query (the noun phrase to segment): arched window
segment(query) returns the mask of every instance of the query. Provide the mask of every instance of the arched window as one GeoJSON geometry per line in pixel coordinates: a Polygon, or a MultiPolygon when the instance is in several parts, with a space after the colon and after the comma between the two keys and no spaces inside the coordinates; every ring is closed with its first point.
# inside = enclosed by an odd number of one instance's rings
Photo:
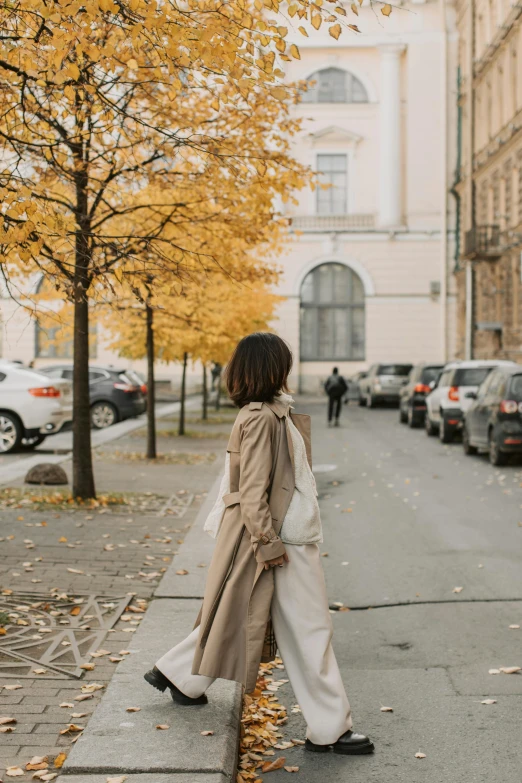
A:
{"type": "Polygon", "coordinates": [[[368,95],[361,81],[347,71],[337,68],[331,67],[313,73],[307,80],[309,86],[307,91],[302,93],[302,101],[309,103],[368,103],[368,95]]]}
{"type": "Polygon", "coordinates": [[[325,263],[312,270],[304,279],[301,289],[300,322],[300,361],[318,361],[363,360],[365,353],[364,321],[365,311],[364,287],[358,275],[346,266],[338,263],[325,263]]]}

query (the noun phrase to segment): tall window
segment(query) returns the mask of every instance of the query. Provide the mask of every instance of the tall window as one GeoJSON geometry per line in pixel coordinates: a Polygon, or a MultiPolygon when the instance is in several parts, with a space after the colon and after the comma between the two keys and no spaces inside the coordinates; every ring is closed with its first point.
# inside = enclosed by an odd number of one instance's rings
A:
{"type": "Polygon", "coordinates": [[[317,215],[341,215],[347,213],[347,187],[348,183],[347,160],[347,154],[318,154],[317,159],[317,169],[319,173],[320,184],[329,185],[328,189],[317,188],[317,215]]]}
{"type": "Polygon", "coordinates": [[[359,276],[344,265],[335,263],[326,263],[316,268],[306,276],[301,289],[301,338],[300,355],[301,361],[346,360],[363,360],[365,352],[364,319],[365,311],[364,288],[359,276]]]}
{"type": "Polygon", "coordinates": [[[309,103],[368,103],[368,96],[362,82],[350,73],[338,68],[331,67],[313,73],[307,80],[309,86],[306,92],[302,92],[302,101],[309,103]]]}

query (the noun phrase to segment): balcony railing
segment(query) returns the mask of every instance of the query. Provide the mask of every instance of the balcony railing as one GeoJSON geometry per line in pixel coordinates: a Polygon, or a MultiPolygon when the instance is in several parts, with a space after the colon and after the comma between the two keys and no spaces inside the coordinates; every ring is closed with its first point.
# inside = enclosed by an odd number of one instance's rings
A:
{"type": "Polygon", "coordinates": [[[290,225],[292,229],[303,231],[336,231],[371,230],[375,228],[375,216],[372,214],[343,214],[341,215],[303,215],[290,217],[290,225]]]}
{"type": "Polygon", "coordinates": [[[480,225],[474,227],[465,233],[464,254],[465,258],[472,260],[497,260],[503,253],[502,247],[500,226],[496,225],[480,225]]]}

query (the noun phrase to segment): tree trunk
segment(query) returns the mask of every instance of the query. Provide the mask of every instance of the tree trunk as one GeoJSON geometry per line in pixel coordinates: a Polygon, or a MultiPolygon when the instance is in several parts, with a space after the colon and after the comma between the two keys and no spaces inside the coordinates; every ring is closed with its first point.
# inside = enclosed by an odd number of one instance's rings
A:
{"type": "Polygon", "coordinates": [[[217,378],[217,386],[216,393],[215,406],[215,410],[218,411],[220,410],[221,385],[221,380],[222,372],[221,370],[217,378]]]}
{"type": "Polygon", "coordinates": [[[155,420],[155,388],[154,365],[155,356],[154,343],[153,318],[153,309],[148,303],[146,306],[146,342],[147,364],[147,454],[146,452],[147,459],[156,459],[157,455],[156,423],[155,420]]]}
{"type": "Polygon", "coordinates": [[[186,351],[183,356],[183,366],[181,388],[180,413],[178,433],[180,437],[185,434],[185,408],[186,386],[186,374],[188,358],[188,354],[186,351]]]}
{"type": "Polygon", "coordinates": [[[203,367],[203,388],[202,411],[202,419],[207,421],[208,417],[208,393],[207,370],[207,366],[204,362],[203,367]]]}
{"type": "Polygon", "coordinates": [[[91,249],[89,244],[90,226],[88,216],[87,179],[86,171],[78,173],[76,184],[77,228],[75,241],[74,296],[73,417],[73,448],[72,452],[73,474],[72,491],[73,497],[83,500],[95,498],[95,490],[91,446],[90,398],[89,379],[89,305],[88,292],[90,284],[90,274],[91,249]]]}

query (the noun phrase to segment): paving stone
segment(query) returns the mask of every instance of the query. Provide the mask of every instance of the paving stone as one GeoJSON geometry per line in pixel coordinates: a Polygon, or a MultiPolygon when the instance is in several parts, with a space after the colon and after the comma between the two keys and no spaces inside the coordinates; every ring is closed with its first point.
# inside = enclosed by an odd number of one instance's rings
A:
{"type": "MultiPolygon", "coordinates": [[[[0,513],[0,536],[15,535],[14,540],[0,542],[0,584],[16,591],[49,595],[52,589],[71,594],[96,590],[117,596],[152,597],[163,577],[147,580],[139,576],[140,571],[162,570],[162,576],[172,564],[181,548],[177,540],[186,539],[188,530],[198,515],[202,499],[220,470],[220,465],[189,465],[125,466],[97,460],[95,451],[95,472],[99,491],[157,492],[167,497],[179,488],[199,496],[180,519],[132,508],[122,513],[101,513],[85,511],[47,509],[43,511],[8,509],[0,513]],[[32,539],[35,548],[27,549],[23,539],[32,539]],[[25,571],[21,564],[26,561],[32,563],[32,571],[25,571]],[[70,575],[67,568],[82,570],[84,574],[70,575]],[[109,553],[103,549],[109,543],[117,546],[109,553]],[[66,544],[57,542],[63,535],[69,540],[66,544]],[[47,522],[46,528],[35,525],[43,520],[47,522]],[[131,538],[140,543],[130,544],[131,538]],[[35,557],[44,557],[41,563],[35,557]]],[[[86,725],[103,696],[101,692],[85,702],[74,702],[83,683],[96,681],[107,685],[119,666],[97,658],[93,672],[85,672],[81,680],[49,677],[20,678],[23,689],[15,693],[0,692],[0,705],[5,695],[1,711],[27,721],[13,735],[0,735],[0,758],[4,761],[8,747],[3,740],[9,736],[9,756],[19,756],[19,763],[26,761],[29,754],[44,755],[71,748],[71,739],[58,733],[69,721],[86,725]],[[87,717],[73,721],[71,712],[87,712],[87,717]],[[59,708],[61,702],[73,703],[73,708],[59,708]],[[11,744],[18,733],[17,745],[11,744]]],[[[139,627],[119,622],[115,629],[108,629],[106,638],[100,646],[116,654],[122,649],[133,648],[139,627]]],[[[118,439],[117,450],[139,450],[144,439],[139,437],[118,439]]],[[[187,451],[215,451],[216,444],[188,438],[187,451]]],[[[162,447],[180,449],[180,440],[162,439],[162,447]]],[[[16,679],[2,677],[0,667],[0,682],[13,683],[16,679]]]]}

